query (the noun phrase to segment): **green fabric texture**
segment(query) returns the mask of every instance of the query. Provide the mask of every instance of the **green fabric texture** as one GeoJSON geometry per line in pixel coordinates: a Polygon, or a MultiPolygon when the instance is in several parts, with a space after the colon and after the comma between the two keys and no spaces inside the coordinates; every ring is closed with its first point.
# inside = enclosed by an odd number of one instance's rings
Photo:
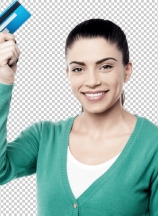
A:
{"type": "Polygon", "coordinates": [[[74,120],[78,115],[57,121],[38,121],[29,126],[19,134],[17,138],[11,142],[6,142],[7,131],[6,126],[12,95],[12,91],[15,84],[8,85],[0,83],[0,183],[1,187],[11,181],[18,178],[28,176],[36,173],[37,197],[37,206],[38,216],[158,216],[158,126],[154,124],[146,118],[136,115],[137,121],[134,130],[120,155],[108,170],[96,180],[76,199],[70,187],[67,174],[67,153],[70,133],[74,120]]]}

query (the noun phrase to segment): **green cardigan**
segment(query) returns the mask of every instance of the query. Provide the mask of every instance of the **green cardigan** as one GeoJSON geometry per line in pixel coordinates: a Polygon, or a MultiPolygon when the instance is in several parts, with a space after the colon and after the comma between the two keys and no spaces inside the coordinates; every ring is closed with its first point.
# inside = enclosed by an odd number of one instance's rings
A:
{"type": "Polygon", "coordinates": [[[96,180],[76,199],[74,196],[69,184],[67,172],[67,153],[69,137],[73,122],[77,116],[67,118],[66,120],[60,120],[56,122],[48,121],[38,121],[24,129],[14,141],[7,143],[6,137],[7,133],[6,126],[14,84],[7,85],[1,83],[0,86],[0,185],[4,185],[14,179],[34,174],[36,173],[37,185],[37,204],[38,216],[150,216],[158,216],[158,127],[146,118],[136,115],[137,121],[134,130],[124,148],[119,156],[110,168],[101,176],[96,180]]]}

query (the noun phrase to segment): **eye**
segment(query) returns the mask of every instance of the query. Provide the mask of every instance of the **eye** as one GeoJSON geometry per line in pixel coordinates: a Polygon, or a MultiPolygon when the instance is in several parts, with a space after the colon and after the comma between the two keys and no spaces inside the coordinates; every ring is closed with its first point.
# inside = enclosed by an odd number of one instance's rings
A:
{"type": "Polygon", "coordinates": [[[113,67],[109,65],[104,65],[104,66],[102,66],[104,69],[111,69],[113,67]],[[105,68],[106,67],[106,68],[105,68]]]}
{"type": "MultiPolygon", "coordinates": [[[[105,66],[101,66],[105,69],[111,69],[113,67],[109,65],[103,65],[105,66]]],[[[81,72],[82,69],[83,68],[76,68],[71,71],[75,72],[77,71],[76,70],[78,71],[77,72],[81,72]],[[81,69],[80,71],[78,69],[81,69]]]]}
{"type": "MultiPolygon", "coordinates": [[[[76,72],[76,69],[83,69],[81,68],[76,68],[71,71],[76,72]]],[[[80,72],[79,70],[78,72],[80,72]]]]}

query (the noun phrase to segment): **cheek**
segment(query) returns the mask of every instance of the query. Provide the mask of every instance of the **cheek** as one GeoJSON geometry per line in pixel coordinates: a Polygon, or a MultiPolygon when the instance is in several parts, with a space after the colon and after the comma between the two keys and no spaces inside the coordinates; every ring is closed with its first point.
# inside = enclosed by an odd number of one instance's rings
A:
{"type": "Polygon", "coordinates": [[[79,79],[75,78],[71,78],[70,81],[70,85],[73,93],[76,94],[79,88],[80,84],[79,79]]]}
{"type": "Polygon", "coordinates": [[[110,87],[112,91],[119,93],[118,94],[122,91],[123,85],[123,81],[121,76],[114,76],[110,78],[108,84],[109,82],[109,87],[110,87]]]}

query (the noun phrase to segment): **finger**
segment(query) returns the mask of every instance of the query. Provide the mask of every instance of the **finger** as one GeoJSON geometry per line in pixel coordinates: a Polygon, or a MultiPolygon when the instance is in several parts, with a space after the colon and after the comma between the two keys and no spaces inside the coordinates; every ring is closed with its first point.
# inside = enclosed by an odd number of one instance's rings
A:
{"type": "MultiPolygon", "coordinates": [[[[15,43],[15,41],[11,40],[4,42],[0,44],[0,51],[1,51],[2,48],[13,45],[13,47],[14,45],[18,54],[18,56],[20,56],[20,52],[21,53],[18,47],[15,43]]],[[[2,52],[0,52],[0,53],[1,53],[2,52]]]]}
{"type": "Polygon", "coordinates": [[[9,40],[14,40],[15,42],[15,36],[14,35],[7,32],[0,32],[0,43],[2,43],[9,40]]]}
{"type": "MultiPolygon", "coordinates": [[[[21,53],[18,46],[17,46],[16,46],[18,53],[19,57],[20,56],[20,52],[21,53]]],[[[15,44],[17,45],[17,41],[15,39],[15,44]]]]}
{"type": "Polygon", "coordinates": [[[19,55],[19,50],[17,46],[13,40],[11,40],[0,44],[0,52],[1,54],[1,49],[3,53],[3,49],[9,47],[9,49],[12,45],[16,50],[19,55]]]}
{"type": "Polygon", "coordinates": [[[6,41],[2,43],[0,43],[0,49],[11,45],[15,45],[16,47],[15,41],[13,40],[8,40],[10,41],[6,41]]]}
{"type": "Polygon", "coordinates": [[[11,67],[14,73],[15,75],[17,71],[17,64],[13,64],[11,67]]]}
{"type": "Polygon", "coordinates": [[[10,67],[12,67],[17,64],[17,63],[19,60],[18,58],[15,62],[10,65],[10,67]]]}
{"type": "Polygon", "coordinates": [[[2,55],[10,51],[13,51],[15,58],[18,59],[19,58],[19,54],[16,47],[14,46],[8,46],[2,49],[0,49],[0,55],[2,55]]]}
{"type": "Polygon", "coordinates": [[[4,53],[1,55],[0,56],[1,61],[0,62],[0,66],[6,66],[8,63],[10,65],[14,63],[17,59],[15,56],[13,51],[12,50],[8,50],[10,51],[4,53]]]}

